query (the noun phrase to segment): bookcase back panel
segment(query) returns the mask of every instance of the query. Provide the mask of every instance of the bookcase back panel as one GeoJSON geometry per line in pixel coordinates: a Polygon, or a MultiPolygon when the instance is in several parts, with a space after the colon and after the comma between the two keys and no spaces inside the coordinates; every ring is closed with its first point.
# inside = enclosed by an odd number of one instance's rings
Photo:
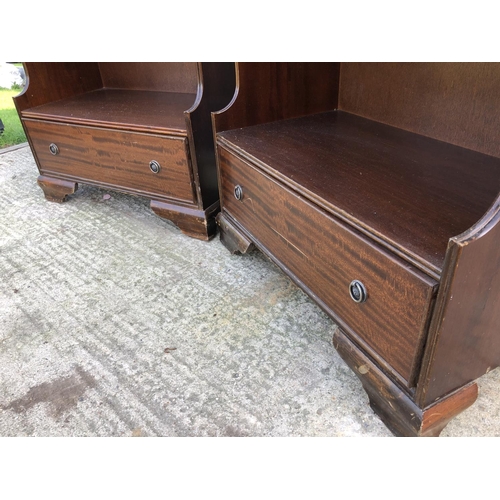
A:
{"type": "Polygon", "coordinates": [[[113,62],[99,63],[99,65],[104,87],[137,90],[164,91],[182,93],[197,93],[197,63],[149,63],[137,62],[131,63],[113,62]]]}
{"type": "Polygon", "coordinates": [[[28,81],[22,92],[13,99],[19,112],[54,101],[62,100],[75,95],[95,90],[102,87],[102,82],[98,64],[93,62],[24,62],[24,66],[28,81]]]}
{"type": "Polygon", "coordinates": [[[342,63],[340,75],[339,109],[377,121],[493,156],[500,157],[500,143],[497,138],[500,127],[500,63],[342,63]]]}
{"type": "Polygon", "coordinates": [[[225,111],[216,115],[215,120],[217,131],[227,130],[333,110],[337,108],[338,96],[339,63],[313,63],[309,62],[299,63],[272,62],[265,63],[245,62],[237,64],[237,82],[238,92],[236,98],[230,107],[225,111]]]}

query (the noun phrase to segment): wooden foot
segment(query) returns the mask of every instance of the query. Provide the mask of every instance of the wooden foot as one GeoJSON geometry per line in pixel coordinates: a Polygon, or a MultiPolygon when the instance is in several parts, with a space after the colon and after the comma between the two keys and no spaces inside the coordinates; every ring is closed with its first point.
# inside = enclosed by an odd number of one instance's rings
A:
{"type": "Polygon", "coordinates": [[[431,406],[423,409],[419,408],[407,393],[401,389],[393,382],[365,355],[351,342],[340,329],[334,334],[333,343],[340,355],[358,377],[368,395],[371,407],[393,434],[397,436],[416,436],[437,437],[452,418],[456,416],[474,403],[477,397],[478,392],[476,383],[472,383],[441,399],[431,406]]]}
{"type": "Polygon", "coordinates": [[[180,206],[157,200],[151,200],[150,206],[154,213],[161,217],[169,220],[175,224],[184,234],[194,238],[206,241],[210,240],[216,234],[216,229],[215,216],[219,209],[219,204],[218,202],[204,211],[199,209],[180,206]]]}
{"type": "Polygon", "coordinates": [[[78,185],[76,182],[59,179],[46,176],[40,175],[37,180],[38,185],[43,189],[46,200],[61,203],[65,201],[67,195],[72,194],[78,189],[78,185]]]}
{"type": "Polygon", "coordinates": [[[233,254],[237,253],[244,254],[253,248],[253,244],[246,236],[242,234],[228,218],[228,217],[221,212],[216,216],[216,222],[219,227],[221,243],[233,254]]]}

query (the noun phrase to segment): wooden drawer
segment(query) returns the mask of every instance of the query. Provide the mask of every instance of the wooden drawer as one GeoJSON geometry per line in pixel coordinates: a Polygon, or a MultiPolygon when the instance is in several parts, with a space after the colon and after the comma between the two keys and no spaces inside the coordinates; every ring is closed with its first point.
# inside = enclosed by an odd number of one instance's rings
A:
{"type": "Polygon", "coordinates": [[[321,304],[350,335],[394,372],[401,383],[412,387],[417,372],[436,282],[398,257],[387,252],[375,243],[262,172],[219,146],[223,209],[248,232],[257,245],[273,257],[321,304]],[[353,280],[360,280],[367,290],[367,301],[358,304],[350,297],[349,288],[353,280]],[[242,198],[238,201],[233,192],[238,184],[242,190],[242,198]]]}
{"type": "Polygon", "coordinates": [[[31,120],[24,120],[25,124],[38,160],[42,174],[59,174],[82,182],[96,183],[150,197],[164,197],[191,203],[195,200],[188,152],[187,137],[170,137],[63,124],[31,120]],[[159,173],[153,173],[148,165],[155,159],[161,166],[159,173]],[[51,143],[57,144],[59,154],[53,155],[48,148],[51,143]]]}

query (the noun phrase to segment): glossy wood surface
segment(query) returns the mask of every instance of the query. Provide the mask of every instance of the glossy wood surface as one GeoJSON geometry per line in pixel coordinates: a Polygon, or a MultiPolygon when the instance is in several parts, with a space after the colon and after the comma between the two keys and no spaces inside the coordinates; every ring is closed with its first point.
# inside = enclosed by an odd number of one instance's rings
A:
{"type": "Polygon", "coordinates": [[[29,77],[23,93],[14,99],[28,139],[44,181],[40,184],[47,198],[53,201],[63,201],[69,186],[78,182],[101,186],[151,198],[151,207],[157,214],[174,222],[188,235],[202,239],[210,239],[216,231],[215,217],[220,205],[211,113],[225,107],[235,94],[235,63],[179,63],[105,62],[101,63],[24,63],[29,77]],[[153,174],[149,169],[150,160],[158,160],[161,166],[160,174],[153,174]],[[48,152],[50,142],[58,143],[60,154],[55,157],[48,152]]]}
{"type": "Polygon", "coordinates": [[[333,334],[333,344],[340,355],[360,380],[369,398],[371,407],[393,434],[404,437],[436,437],[440,434],[449,421],[474,403],[478,394],[478,389],[475,383],[466,386],[448,397],[441,400],[437,403],[423,409],[416,405],[412,397],[395,384],[366,354],[350,341],[343,331],[339,329],[333,334]]]}
{"type": "Polygon", "coordinates": [[[271,62],[259,63],[237,63],[237,91],[231,105],[213,116],[217,131],[221,131],[284,119],[337,109],[338,95],[339,63],[275,63],[271,62]]]}
{"type": "Polygon", "coordinates": [[[423,404],[429,404],[438,398],[476,379],[500,365],[500,196],[484,218],[469,232],[452,240],[449,251],[446,274],[443,278],[434,321],[431,327],[423,374],[421,378],[419,396],[423,404]]]}
{"type": "Polygon", "coordinates": [[[99,62],[99,67],[104,87],[108,88],[138,90],[160,91],[178,93],[185,93],[196,94],[198,85],[197,62],[99,62]]]}
{"type": "Polygon", "coordinates": [[[97,62],[84,63],[70,62],[29,62],[23,63],[27,78],[27,83],[20,95],[16,96],[14,100],[18,112],[48,103],[102,88],[102,81],[97,62]]]}
{"type": "Polygon", "coordinates": [[[434,293],[435,282],[396,257],[392,256],[370,241],[288,189],[281,186],[222,148],[218,148],[222,191],[223,209],[246,229],[256,244],[264,247],[325,304],[335,318],[381,357],[405,380],[407,385],[412,385],[421,354],[422,344],[434,293]],[[368,295],[366,302],[359,304],[354,302],[349,295],[349,285],[355,279],[360,280],[366,288],[368,295]],[[243,196],[239,202],[234,195],[234,189],[238,184],[242,188],[243,196]]]}
{"type": "Polygon", "coordinates": [[[339,102],[339,109],[420,134],[494,156],[500,157],[500,142],[497,137],[500,126],[500,63],[459,63],[441,63],[342,63],[339,102]]]}
{"type": "Polygon", "coordinates": [[[216,232],[215,216],[219,208],[218,202],[204,210],[194,207],[189,207],[181,206],[163,201],[157,200],[151,200],[150,205],[151,209],[159,216],[167,219],[174,223],[183,233],[191,237],[205,241],[212,239],[216,232]]]}
{"type": "MultiPolygon", "coordinates": [[[[299,63],[283,63],[271,76],[269,63],[238,64],[238,92],[231,106],[214,116],[220,155],[222,211],[218,218],[222,241],[232,251],[245,251],[252,243],[274,262],[341,326],[334,346],[362,381],[374,410],[396,435],[437,436],[448,421],[473,403],[477,396],[476,378],[500,365],[500,277],[500,140],[500,63],[340,63],[339,79],[323,70],[321,84],[303,85],[299,63]],[[332,223],[351,233],[389,257],[391,263],[405,261],[436,280],[437,295],[430,299],[429,314],[417,338],[401,322],[407,313],[393,302],[398,300],[388,284],[369,289],[366,305],[380,294],[385,300],[369,318],[360,307],[356,313],[347,310],[335,285],[346,270],[363,270],[370,280],[372,271],[381,280],[397,275],[373,250],[358,253],[362,245],[353,246],[332,223]],[[331,91],[338,94],[338,107],[312,111],[307,104],[319,88],[322,99],[331,91]],[[232,190],[239,183],[247,197],[237,203],[232,190]],[[296,94],[283,90],[297,88],[296,94]],[[264,81],[270,88],[258,87],[264,81]]],[[[405,296],[407,312],[422,310],[413,296],[405,296]]]]}
{"type": "Polygon", "coordinates": [[[195,184],[198,190],[198,195],[202,207],[206,208],[219,201],[219,194],[215,151],[211,112],[217,111],[225,107],[231,100],[235,91],[235,63],[206,63],[198,63],[201,99],[197,99],[196,104],[187,112],[188,133],[190,137],[191,157],[193,161],[193,174],[195,178],[195,184]]]}
{"type": "Polygon", "coordinates": [[[40,175],[37,180],[38,185],[42,188],[46,199],[53,202],[61,203],[65,201],[68,195],[70,195],[77,191],[78,185],[76,182],[53,178],[42,175],[40,175]]]}
{"type": "Polygon", "coordinates": [[[103,185],[150,197],[168,198],[186,203],[194,203],[194,193],[187,154],[187,138],[158,136],[53,123],[25,120],[25,124],[30,135],[34,149],[42,174],[50,176],[63,177],[93,184],[103,185]],[[152,173],[148,165],[154,159],[162,165],[159,174],[152,173]],[[53,142],[59,147],[59,155],[50,154],[49,146],[53,142]]]}
{"type": "Polygon", "coordinates": [[[268,172],[328,210],[365,231],[433,276],[438,277],[441,272],[449,239],[468,229],[485,213],[500,189],[500,160],[495,158],[381,124],[342,112],[331,112],[290,120],[286,120],[219,133],[219,140],[237,152],[257,163],[268,172]]]}
{"type": "Polygon", "coordinates": [[[22,118],[43,119],[68,123],[98,126],[148,132],[186,135],[186,119],[183,113],[195,103],[196,94],[107,89],[101,89],[83,94],[62,100],[51,102],[22,112],[22,118]]]}

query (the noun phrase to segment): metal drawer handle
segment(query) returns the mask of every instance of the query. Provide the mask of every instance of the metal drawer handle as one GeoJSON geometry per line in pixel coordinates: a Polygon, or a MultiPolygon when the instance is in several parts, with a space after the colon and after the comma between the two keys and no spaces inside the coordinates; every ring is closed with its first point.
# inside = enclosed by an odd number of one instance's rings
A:
{"type": "Polygon", "coordinates": [[[153,160],[149,163],[149,167],[152,172],[156,174],[158,174],[160,171],[161,167],[159,163],[157,161],[153,160]]]}
{"type": "Polygon", "coordinates": [[[234,194],[235,198],[239,201],[241,201],[243,197],[243,191],[240,185],[236,185],[234,189],[234,194]]]}
{"type": "Polygon", "coordinates": [[[56,155],[59,154],[59,150],[58,146],[54,143],[51,143],[49,146],[49,150],[52,155],[56,155]]]}
{"type": "Polygon", "coordinates": [[[366,289],[362,282],[358,280],[353,280],[349,286],[349,292],[352,299],[354,301],[357,303],[361,303],[365,302],[367,298],[367,294],[366,289]]]}

